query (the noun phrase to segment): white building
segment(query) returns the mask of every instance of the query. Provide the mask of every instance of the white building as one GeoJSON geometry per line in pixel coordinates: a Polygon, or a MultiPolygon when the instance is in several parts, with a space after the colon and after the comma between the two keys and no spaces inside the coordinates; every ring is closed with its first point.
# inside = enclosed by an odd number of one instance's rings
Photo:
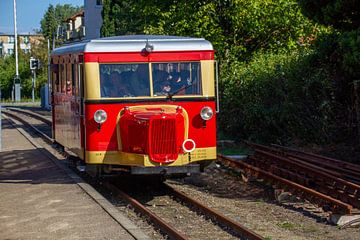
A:
{"type": "MultiPolygon", "coordinates": [[[[8,34],[4,33],[0,33],[0,57],[4,57],[13,54],[15,51],[15,38],[13,34],[14,33],[8,34]]],[[[31,44],[39,44],[40,40],[43,38],[42,35],[38,34],[29,34],[31,33],[25,34],[20,34],[22,33],[18,34],[19,40],[20,49],[26,53],[28,53],[29,52],[31,48],[31,44]]]]}
{"type": "Polygon", "coordinates": [[[85,31],[86,29],[85,39],[92,39],[99,38],[100,36],[100,30],[103,22],[101,13],[102,15],[103,1],[101,0],[84,0],[85,24],[85,31]]]}
{"type": "Polygon", "coordinates": [[[85,36],[84,16],[84,11],[81,11],[66,19],[66,21],[65,21],[67,26],[66,29],[66,41],[73,41],[82,40],[85,36]]]}

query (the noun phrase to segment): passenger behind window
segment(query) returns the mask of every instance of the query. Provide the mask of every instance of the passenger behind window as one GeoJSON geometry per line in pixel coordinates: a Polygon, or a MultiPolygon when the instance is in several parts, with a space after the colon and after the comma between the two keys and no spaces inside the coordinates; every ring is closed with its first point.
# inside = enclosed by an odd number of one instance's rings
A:
{"type": "MultiPolygon", "coordinates": [[[[162,92],[161,87],[162,83],[168,80],[169,78],[169,74],[165,71],[156,69],[154,70],[153,71],[153,83],[155,95],[158,93],[162,92]]],[[[162,95],[161,93],[160,95],[162,95]]]]}
{"type": "Polygon", "coordinates": [[[121,80],[120,75],[118,72],[112,72],[110,75],[110,81],[107,81],[103,84],[104,88],[104,96],[107,97],[120,97],[129,96],[130,94],[130,92],[127,85],[121,80]]]}

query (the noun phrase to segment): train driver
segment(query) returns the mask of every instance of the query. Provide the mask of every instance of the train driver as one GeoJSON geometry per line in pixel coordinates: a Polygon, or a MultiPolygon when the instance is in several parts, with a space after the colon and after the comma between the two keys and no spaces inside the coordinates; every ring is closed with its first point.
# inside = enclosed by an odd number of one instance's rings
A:
{"type": "Polygon", "coordinates": [[[164,95],[166,96],[170,94],[171,92],[172,87],[171,86],[169,81],[162,81],[160,84],[160,89],[157,90],[159,91],[154,94],[157,96],[164,96],[164,95]]]}

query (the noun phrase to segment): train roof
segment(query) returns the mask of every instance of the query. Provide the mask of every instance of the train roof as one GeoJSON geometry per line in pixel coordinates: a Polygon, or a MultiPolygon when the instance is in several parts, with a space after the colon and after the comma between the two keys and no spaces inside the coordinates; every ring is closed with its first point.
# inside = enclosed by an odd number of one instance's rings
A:
{"type": "Polygon", "coordinates": [[[125,36],[118,36],[88,40],[69,45],[65,45],[52,51],[52,55],[58,55],[70,53],[83,52],[95,53],[98,52],[138,52],[142,51],[147,43],[153,46],[155,52],[168,51],[202,51],[213,50],[213,47],[211,43],[203,38],[182,37],[176,36],[148,35],[127,35],[125,36]]]}

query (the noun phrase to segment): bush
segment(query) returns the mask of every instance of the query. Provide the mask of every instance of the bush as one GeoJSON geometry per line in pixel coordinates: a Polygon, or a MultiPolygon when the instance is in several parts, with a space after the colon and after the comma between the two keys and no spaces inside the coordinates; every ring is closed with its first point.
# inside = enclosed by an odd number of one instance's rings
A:
{"type": "Polygon", "coordinates": [[[291,139],[299,139],[303,141],[322,142],[331,138],[328,133],[331,126],[332,114],[331,83],[325,70],[317,67],[316,55],[309,51],[304,52],[294,51],[290,53],[257,53],[249,63],[235,62],[223,66],[222,71],[221,88],[224,89],[221,99],[222,111],[219,116],[221,131],[236,138],[247,139],[264,142],[285,142],[291,139]]]}

